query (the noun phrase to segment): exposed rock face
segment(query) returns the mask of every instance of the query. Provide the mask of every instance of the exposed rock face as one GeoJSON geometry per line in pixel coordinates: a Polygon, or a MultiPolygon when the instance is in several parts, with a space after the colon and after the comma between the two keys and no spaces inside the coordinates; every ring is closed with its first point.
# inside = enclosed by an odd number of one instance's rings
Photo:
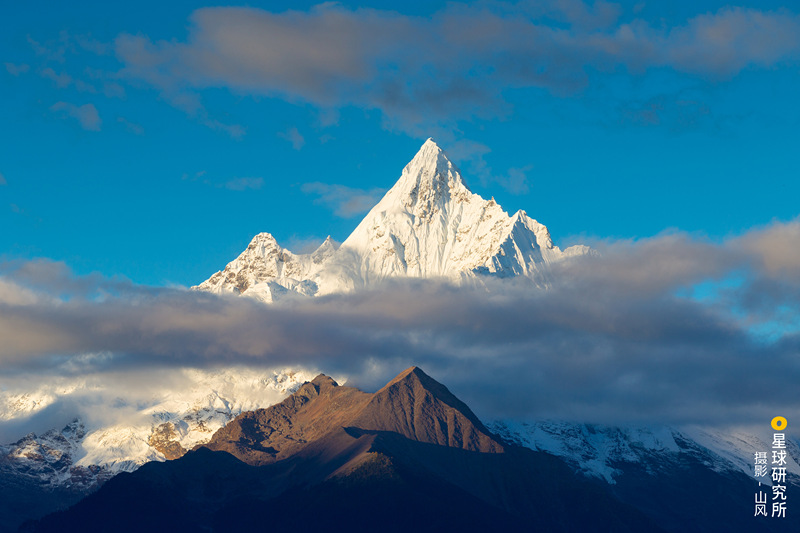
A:
{"type": "Polygon", "coordinates": [[[466,405],[455,397],[446,387],[432,379],[417,367],[412,367],[402,373],[373,395],[352,421],[350,425],[367,430],[392,432],[416,441],[487,453],[503,453],[503,446],[495,439],[466,405]]]}
{"type": "Polygon", "coordinates": [[[295,454],[311,441],[317,440],[332,430],[343,427],[354,412],[365,405],[371,395],[351,387],[340,387],[329,377],[320,375],[310,382],[304,384],[293,394],[280,403],[271,407],[243,413],[217,432],[204,447],[218,451],[225,451],[252,465],[268,464],[295,454]]]}
{"type": "Polygon", "coordinates": [[[587,246],[573,246],[563,251],[554,245],[547,228],[520,210],[511,217],[492,199],[486,200],[470,191],[458,170],[434,141],[429,139],[404,169],[398,181],[366,216],[340,247],[329,238],[312,254],[295,254],[281,247],[270,233],[258,233],[240,256],[195,288],[215,293],[243,294],[266,302],[273,302],[290,295],[312,296],[347,291],[370,286],[385,279],[398,277],[443,278],[457,283],[479,280],[482,276],[503,277],[522,277],[541,287],[549,285],[551,264],[575,256],[592,253],[587,246]]]}
{"type": "Polygon", "coordinates": [[[467,406],[441,385],[416,367],[411,367],[374,394],[365,393],[355,388],[340,386],[329,377],[321,375],[300,387],[297,392],[279,404],[240,415],[216,433],[204,447],[217,451],[225,451],[252,465],[269,464],[297,454],[311,444],[326,438],[342,438],[341,432],[353,428],[359,432],[390,432],[415,441],[487,453],[499,453],[503,451],[503,445],[493,437],[467,406]]]}
{"type": "Polygon", "coordinates": [[[180,436],[176,431],[173,423],[167,422],[153,428],[151,435],[147,443],[164,456],[165,459],[170,460],[176,459],[184,455],[187,450],[182,447],[178,440],[180,436]]]}

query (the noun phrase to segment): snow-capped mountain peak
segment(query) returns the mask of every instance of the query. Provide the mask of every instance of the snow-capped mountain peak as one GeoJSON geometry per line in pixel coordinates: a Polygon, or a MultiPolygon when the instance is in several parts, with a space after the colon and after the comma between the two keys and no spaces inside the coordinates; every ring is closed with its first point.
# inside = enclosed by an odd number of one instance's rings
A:
{"type": "Polygon", "coordinates": [[[269,302],[294,294],[310,296],[349,291],[370,286],[386,278],[401,277],[442,278],[458,283],[486,276],[501,277],[525,277],[541,288],[549,284],[550,264],[572,256],[590,253],[589,247],[577,246],[563,251],[554,245],[546,227],[520,210],[511,217],[494,199],[486,200],[468,188],[457,168],[433,139],[428,139],[403,170],[400,177],[339,247],[329,238],[312,254],[295,254],[280,246],[269,233],[259,233],[240,256],[196,288],[218,293],[238,293],[269,302]]]}
{"type": "Polygon", "coordinates": [[[459,171],[433,139],[429,138],[423,145],[415,156],[405,167],[400,178],[376,207],[376,209],[402,206],[423,220],[433,215],[437,207],[441,208],[446,206],[450,199],[454,196],[464,197],[471,192],[464,182],[459,171]]]}

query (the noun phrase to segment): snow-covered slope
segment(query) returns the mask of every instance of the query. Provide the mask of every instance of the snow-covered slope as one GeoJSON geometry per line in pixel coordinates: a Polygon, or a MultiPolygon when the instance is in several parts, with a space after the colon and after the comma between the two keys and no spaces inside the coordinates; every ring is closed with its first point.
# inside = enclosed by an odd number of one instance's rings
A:
{"type": "Polygon", "coordinates": [[[85,382],[44,387],[34,392],[20,393],[0,392],[0,405],[5,421],[24,420],[57,403],[72,405],[78,417],[61,429],[51,429],[39,435],[31,433],[15,442],[0,447],[0,461],[8,475],[22,475],[46,486],[65,485],[89,488],[121,471],[132,471],[147,462],[176,458],[195,446],[207,442],[216,431],[242,412],[272,405],[280,401],[312,376],[303,372],[283,371],[264,371],[238,367],[208,371],[181,369],[179,379],[170,380],[171,386],[152,391],[144,398],[85,382]]]}
{"type": "Polygon", "coordinates": [[[312,254],[295,254],[281,247],[269,233],[262,233],[256,236],[245,251],[225,268],[195,288],[216,293],[239,293],[271,303],[288,294],[317,295],[348,291],[369,286],[384,279],[395,277],[445,278],[457,282],[484,276],[510,277],[523,276],[539,286],[548,285],[549,265],[568,257],[590,253],[587,246],[574,246],[562,251],[554,245],[547,228],[520,210],[511,217],[492,199],[486,200],[469,190],[457,169],[433,140],[428,139],[410,163],[403,169],[401,177],[338,248],[330,237],[312,254]]]}
{"type": "MultiPolygon", "coordinates": [[[[754,478],[754,452],[771,452],[771,432],[758,435],[756,431],[726,430],[695,427],[676,428],[664,426],[611,426],[572,423],[561,421],[538,421],[524,422],[509,420],[499,420],[488,424],[489,428],[506,440],[535,450],[544,451],[563,458],[577,470],[588,476],[596,477],[613,484],[630,469],[642,470],[651,475],[657,475],[662,471],[685,463],[689,456],[707,468],[720,473],[728,471],[741,472],[766,484],[771,484],[770,476],[754,478]]],[[[787,472],[792,483],[800,486],[800,446],[797,441],[789,439],[787,443],[787,472]]]]}
{"type": "Polygon", "coordinates": [[[268,303],[272,303],[287,295],[295,293],[308,296],[316,295],[319,291],[317,280],[319,272],[337,250],[339,244],[329,237],[324,242],[317,250],[310,254],[295,254],[280,246],[270,233],[260,233],[252,239],[246,250],[219,272],[195,288],[219,294],[224,293],[232,293],[245,294],[268,303]]]}

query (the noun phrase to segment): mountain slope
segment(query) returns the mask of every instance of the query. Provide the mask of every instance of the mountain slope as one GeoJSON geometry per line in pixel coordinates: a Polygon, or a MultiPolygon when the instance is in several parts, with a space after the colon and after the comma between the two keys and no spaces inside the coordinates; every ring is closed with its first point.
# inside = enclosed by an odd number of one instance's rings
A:
{"type": "MultiPolygon", "coordinates": [[[[521,422],[506,420],[490,422],[489,428],[504,439],[535,450],[544,451],[560,457],[586,476],[597,478],[614,485],[630,465],[636,464],[654,476],[658,474],[658,467],[682,461],[687,456],[698,458],[707,468],[719,473],[737,472],[752,477],[754,468],[753,459],[755,452],[771,450],[772,434],[766,433],[759,438],[752,429],[748,432],[732,432],[694,427],[675,428],[661,425],[624,427],[574,423],[559,421],[541,421],[521,422]]],[[[800,488],[800,445],[790,437],[787,441],[786,469],[794,482],[800,488]]],[[[767,478],[764,483],[772,483],[767,478]]]]}
{"type": "MultiPolygon", "coordinates": [[[[521,423],[507,420],[491,422],[488,426],[505,440],[533,449],[550,453],[562,459],[577,472],[607,487],[618,497],[642,510],[667,530],[700,533],[706,531],[796,531],[800,523],[797,516],[782,519],[766,520],[753,518],[753,498],[760,489],[771,494],[771,477],[753,478],[754,452],[771,450],[771,437],[761,440],[748,433],[726,433],[690,427],[680,429],[663,426],[639,426],[619,427],[551,421],[521,423]]],[[[800,468],[798,461],[800,450],[796,441],[789,439],[787,443],[787,498],[800,497],[800,468]]]]}
{"type": "Polygon", "coordinates": [[[240,256],[195,288],[216,293],[238,293],[270,303],[291,294],[313,296],[364,288],[388,278],[400,277],[443,278],[459,282],[486,276],[509,277],[523,276],[538,286],[547,286],[549,278],[549,265],[566,258],[591,252],[587,246],[573,246],[563,251],[554,245],[547,228],[520,210],[511,217],[493,199],[485,200],[469,190],[457,169],[433,140],[429,138],[403,171],[398,181],[372,209],[339,248],[329,237],[313,254],[295,254],[281,247],[269,233],[260,233],[240,256]]]}
{"type": "Polygon", "coordinates": [[[321,519],[329,531],[407,531],[478,530],[520,528],[548,531],[660,531],[644,514],[618,501],[605,489],[574,474],[556,457],[499,442],[477,419],[469,409],[438,382],[413,367],[372,395],[347,387],[340,387],[326,376],[318,376],[279,405],[241,415],[216,434],[208,444],[173,462],[146,465],[132,474],[122,474],[66,513],[60,513],[40,522],[35,530],[44,531],[112,522],[119,529],[169,528],[225,530],[291,526],[293,531],[318,531],[321,519]],[[150,511],[135,515],[136,508],[150,511]]]}
{"type": "Polygon", "coordinates": [[[244,462],[256,466],[272,463],[294,455],[309,447],[310,443],[328,438],[334,441],[346,433],[350,436],[372,432],[390,432],[415,441],[487,453],[503,452],[503,448],[470,410],[442,385],[434,381],[417,367],[411,367],[374,394],[365,393],[352,387],[340,386],[329,377],[321,375],[300,387],[295,393],[278,405],[241,414],[220,430],[203,446],[212,450],[229,452],[244,462]]]}
{"type": "Polygon", "coordinates": [[[63,401],[76,411],[67,414],[79,417],[60,428],[38,433],[29,433],[14,442],[0,446],[0,532],[15,531],[24,520],[38,517],[73,504],[120,472],[131,472],[147,462],[175,459],[197,445],[208,441],[215,432],[240,413],[279,402],[309,378],[302,372],[272,371],[234,367],[206,371],[185,369],[161,373],[167,378],[164,387],[141,392],[136,396],[81,377],[44,385],[35,391],[22,393],[12,390],[0,390],[0,413],[6,420],[35,421],[37,416],[47,416],[47,411],[63,401]],[[109,405],[99,411],[96,406],[101,402],[109,405]]]}

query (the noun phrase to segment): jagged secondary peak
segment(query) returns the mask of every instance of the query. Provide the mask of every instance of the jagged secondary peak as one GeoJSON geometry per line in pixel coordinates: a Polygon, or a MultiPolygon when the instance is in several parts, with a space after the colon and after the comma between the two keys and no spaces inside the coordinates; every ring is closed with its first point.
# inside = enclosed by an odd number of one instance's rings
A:
{"type": "Polygon", "coordinates": [[[314,262],[318,264],[335,253],[338,248],[341,245],[329,235],[319,247],[315,251],[311,253],[311,257],[314,262]]]}
{"type": "Polygon", "coordinates": [[[544,249],[551,249],[554,247],[550,233],[546,226],[538,222],[537,220],[530,218],[524,210],[518,210],[512,217],[513,226],[519,225],[534,233],[537,245],[544,249]]]}
{"type": "Polygon", "coordinates": [[[262,258],[273,256],[281,257],[284,253],[285,249],[279,245],[276,239],[272,234],[265,232],[259,233],[252,239],[244,253],[250,256],[262,258]]]}
{"type": "Polygon", "coordinates": [[[322,249],[331,248],[335,249],[338,248],[338,243],[329,235],[328,235],[321,245],[317,248],[317,252],[318,251],[322,249]]]}

